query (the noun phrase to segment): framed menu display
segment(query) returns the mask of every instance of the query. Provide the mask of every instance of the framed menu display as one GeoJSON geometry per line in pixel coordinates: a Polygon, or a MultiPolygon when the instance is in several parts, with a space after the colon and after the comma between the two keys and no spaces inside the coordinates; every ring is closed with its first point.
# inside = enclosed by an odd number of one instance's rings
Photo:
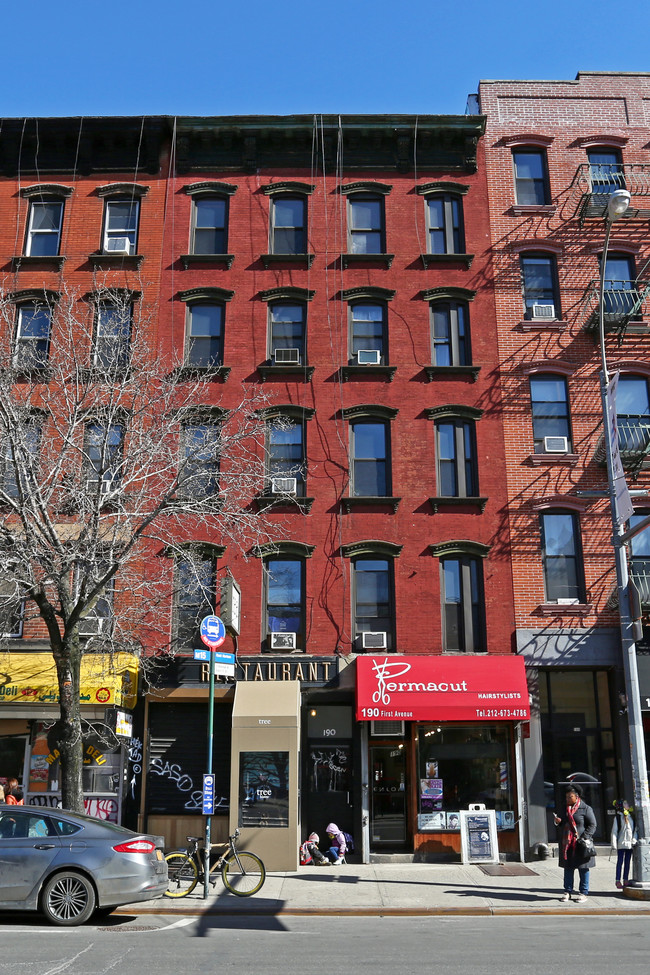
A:
{"type": "Polygon", "coordinates": [[[499,863],[499,852],[497,838],[496,811],[486,809],[484,804],[471,804],[468,810],[460,810],[461,854],[463,863],[499,863]]]}

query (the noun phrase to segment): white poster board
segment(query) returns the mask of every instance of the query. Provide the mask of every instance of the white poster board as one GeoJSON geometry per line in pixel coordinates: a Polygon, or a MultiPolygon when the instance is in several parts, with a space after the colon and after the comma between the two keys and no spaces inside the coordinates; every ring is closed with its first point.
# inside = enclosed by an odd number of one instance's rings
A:
{"type": "Polygon", "coordinates": [[[497,836],[496,815],[495,811],[486,809],[484,804],[471,804],[467,810],[460,810],[461,853],[462,863],[499,863],[499,854],[497,836]]]}

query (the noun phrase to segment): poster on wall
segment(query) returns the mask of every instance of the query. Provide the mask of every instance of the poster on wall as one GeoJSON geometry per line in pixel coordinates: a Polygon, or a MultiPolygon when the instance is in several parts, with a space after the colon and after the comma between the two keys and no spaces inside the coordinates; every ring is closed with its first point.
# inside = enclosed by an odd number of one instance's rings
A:
{"type": "Polygon", "coordinates": [[[264,827],[268,828],[289,827],[289,799],[288,794],[289,752],[240,752],[239,798],[239,827],[264,827]]]}

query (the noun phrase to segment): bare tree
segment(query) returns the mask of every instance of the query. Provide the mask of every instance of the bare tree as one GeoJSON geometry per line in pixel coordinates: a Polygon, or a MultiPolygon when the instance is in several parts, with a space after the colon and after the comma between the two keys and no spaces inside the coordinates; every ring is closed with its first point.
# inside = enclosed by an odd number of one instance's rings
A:
{"type": "MultiPolygon", "coordinates": [[[[194,585],[202,587],[200,543],[233,544],[243,552],[272,538],[265,517],[251,501],[266,484],[264,397],[257,389],[242,390],[236,405],[224,409],[219,402],[223,389],[215,368],[187,370],[180,361],[166,360],[151,344],[153,312],[140,306],[137,294],[101,285],[85,297],[75,293],[25,292],[0,294],[0,632],[10,634],[19,612],[27,622],[37,617],[45,628],[57,670],[60,712],[57,733],[64,807],[83,811],[80,675],[83,654],[140,649],[138,635],[156,605],[169,607],[173,577],[170,558],[182,551],[185,565],[194,566],[194,585]]],[[[170,644],[169,623],[154,632],[155,650],[170,644]]]]}

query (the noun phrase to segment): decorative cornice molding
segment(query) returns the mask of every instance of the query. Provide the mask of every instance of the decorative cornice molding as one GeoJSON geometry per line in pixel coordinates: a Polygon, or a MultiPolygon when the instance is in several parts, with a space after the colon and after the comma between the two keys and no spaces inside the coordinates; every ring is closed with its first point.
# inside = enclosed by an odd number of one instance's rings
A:
{"type": "Polygon", "coordinates": [[[21,197],[28,199],[35,197],[60,197],[69,198],[73,193],[75,188],[60,184],[52,183],[40,183],[21,188],[19,192],[21,197]]]}
{"type": "Polygon", "coordinates": [[[397,416],[400,410],[382,405],[374,404],[363,404],[341,409],[341,416],[346,420],[354,419],[364,417],[374,417],[389,420],[394,420],[397,416]]]}
{"type": "Polygon", "coordinates": [[[443,286],[425,290],[420,292],[421,298],[426,301],[446,300],[472,301],[476,295],[476,291],[459,287],[447,286],[443,286]]]}
{"type": "Polygon", "coordinates": [[[475,541],[464,539],[457,539],[429,545],[429,549],[432,555],[439,558],[454,555],[464,555],[482,558],[486,558],[490,551],[490,546],[475,541]]]}
{"type": "Polygon", "coordinates": [[[180,300],[187,303],[208,300],[224,302],[230,301],[236,292],[218,287],[200,287],[178,292],[176,297],[180,300]]]}
{"type": "Polygon", "coordinates": [[[389,558],[397,558],[401,553],[403,546],[390,542],[379,540],[370,539],[342,545],[340,550],[344,558],[353,558],[365,555],[383,556],[389,558]]]}
{"type": "Polygon", "coordinates": [[[268,184],[261,187],[262,191],[265,195],[270,196],[277,194],[292,194],[309,195],[313,193],[316,185],[300,181],[280,181],[280,182],[268,184]]]}
{"type": "Polygon", "coordinates": [[[415,187],[415,192],[420,195],[434,195],[442,193],[450,193],[460,195],[464,195],[468,193],[470,186],[453,181],[440,180],[442,181],[434,181],[419,185],[415,187]]]}
{"type": "Polygon", "coordinates": [[[374,193],[386,196],[392,192],[392,185],[379,182],[369,181],[358,181],[356,182],[339,185],[338,192],[344,195],[360,192],[374,193]]]}
{"type": "Polygon", "coordinates": [[[284,299],[288,299],[302,301],[311,301],[315,295],[315,291],[304,288],[292,286],[282,286],[257,292],[259,298],[263,301],[267,302],[284,299]]]}
{"type": "Polygon", "coordinates": [[[150,187],[142,184],[125,182],[117,182],[98,187],[96,192],[99,197],[124,196],[141,198],[148,194],[150,187]]]}
{"type": "Polygon", "coordinates": [[[479,420],[484,414],[484,410],[463,404],[450,404],[446,405],[442,405],[425,410],[425,414],[429,420],[435,420],[446,417],[454,418],[454,417],[466,419],[479,420]]]}
{"type": "Polygon", "coordinates": [[[195,196],[203,194],[234,195],[238,189],[237,185],[219,181],[211,180],[207,180],[185,185],[181,191],[190,196],[195,196]]]}
{"type": "Polygon", "coordinates": [[[316,546],[296,541],[279,541],[264,544],[259,546],[255,546],[252,551],[255,556],[259,558],[268,558],[277,555],[299,558],[311,558],[316,546]]]}
{"type": "Polygon", "coordinates": [[[387,301],[392,300],[395,294],[395,290],[369,285],[341,290],[341,297],[343,300],[350,301],[358,299],[369,298],[374,300],[387,301]]]}

